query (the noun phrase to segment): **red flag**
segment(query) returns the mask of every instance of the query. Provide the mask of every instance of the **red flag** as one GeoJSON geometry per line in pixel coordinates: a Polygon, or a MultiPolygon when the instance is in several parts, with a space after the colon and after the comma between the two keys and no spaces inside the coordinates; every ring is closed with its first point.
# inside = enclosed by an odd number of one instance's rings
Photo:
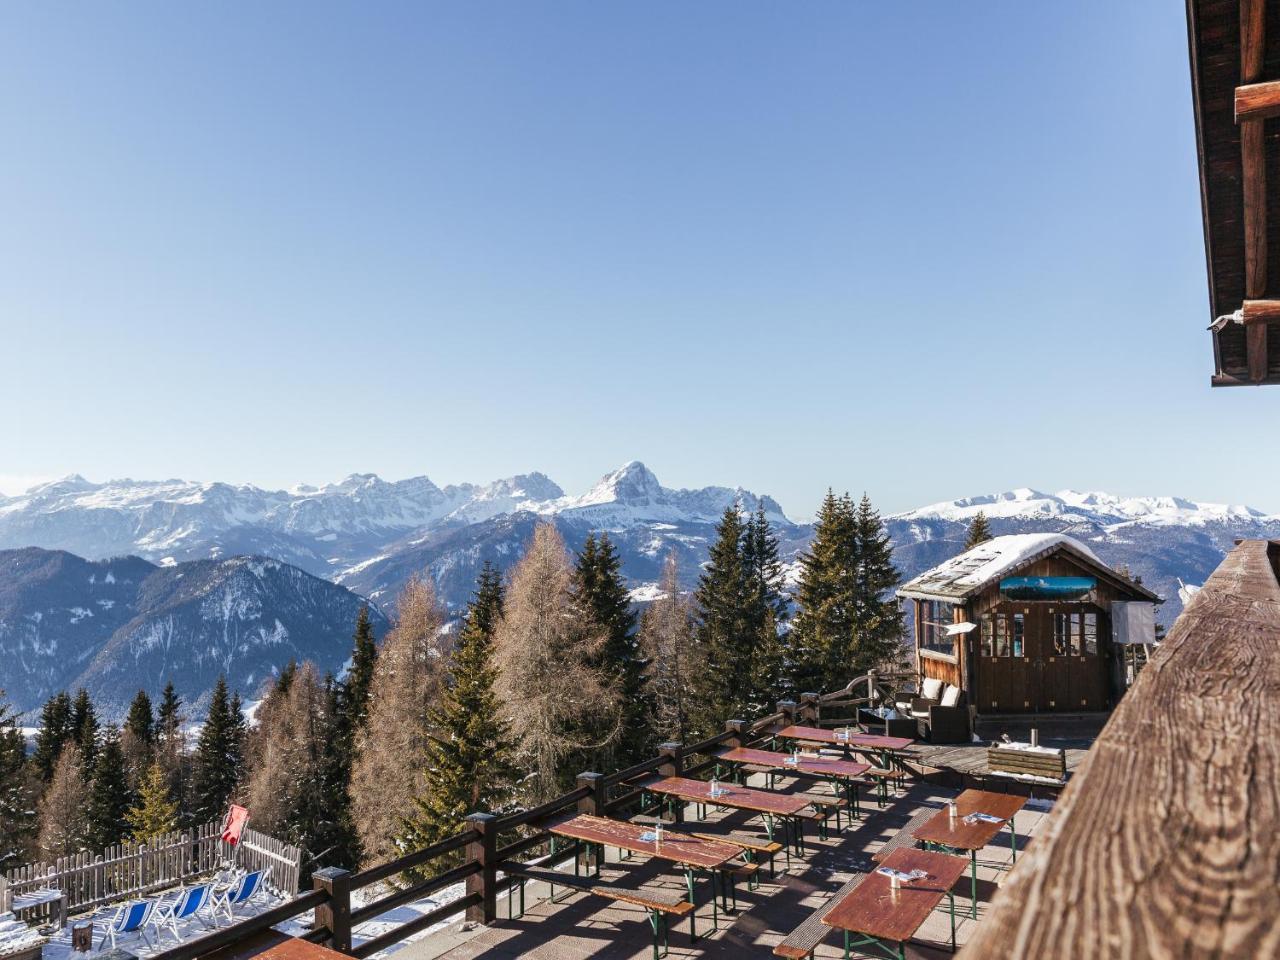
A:
{"type": "Polygon", "coordinates": [[[237,845],[249,819],[249,812],[246,808],[233,804],[229,810],[222,827],[221,839],[232,845],[237,845]]]}

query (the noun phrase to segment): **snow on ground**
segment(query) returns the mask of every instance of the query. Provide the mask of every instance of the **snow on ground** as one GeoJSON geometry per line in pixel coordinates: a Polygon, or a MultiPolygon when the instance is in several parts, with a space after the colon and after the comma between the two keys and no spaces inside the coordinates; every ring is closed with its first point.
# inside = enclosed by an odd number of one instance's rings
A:
{"type": "MultiPolygon", "coordinates": [[[[463,896],[466,884],[460,883],[438,891],[434,895],[393,909],[353,928],[353,942],[356,946],[463,896]]],[[[71,925],[91,918],[94,926],[94,951],[98,949],[107,928],[121,904],[117,903],[100,908],[94,912],[73,917],[65,928],[52,936],[44,949],[44,960],[79,960],[81,956],[71,950],[71,925]]],[[[136,933],[118,936],[118,943],[141,958],[146,958],[173,947],[178,943],[170,929],[151,926],[147,932],[150,945],[143,942],[136,933]]],[[[285,898],[264,890],[255,901],[236,910],[237,920],[244,920],[285,902],[285,898]]],[[[203,910],[200,919],[191,918],[177,923],[182,941],[191,941],[210,932],[211,915],[203,910]]],[[[277,931],[296,936],[311,930],[312,912],[308,911],[275,926],[277,931]]],[[[408,944],[459,920],[455,915],[373,955],[377,957],[389,956],[408,944]]],[[[391,890],[380,886],[353,891],[353,906],[362,906],[387,895],[391,890]]],[[[0,955],[10,951],[5,936],[4,915],[0,915],[0,955]]],[[[177,888],[156,895],[163,905],[171,904],[179,894],[177,888]]],[[[223,913],[216,921],[218,927],[225,927],[228,923],[223,913]]],[[[33,929],[28,935],[40,939],[33,929]]],[[[25,925],[14,921],[23,930],[28,930],[25,925]]]]}
{"type": "Polygon", "coordinates": [[[12,913],[2,913],[0,917],[0,956],[5,956],[29,949],[41,943],[43,939],[38,932],[21,921],[14,918],[12,913]]]}

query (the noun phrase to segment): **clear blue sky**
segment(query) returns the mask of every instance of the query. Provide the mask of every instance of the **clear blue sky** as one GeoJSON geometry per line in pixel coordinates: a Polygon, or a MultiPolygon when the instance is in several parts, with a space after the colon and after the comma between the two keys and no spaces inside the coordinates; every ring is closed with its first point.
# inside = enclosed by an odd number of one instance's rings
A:
{"type": "Polygon", "coordinates": [[[1233,500],[1280,512],[1280,388],[1211,392],[1207,305],[1183,8],[1166,0],[879,4],[868,2],[467,3],[17,4],[0,9],[0,325],[0,485],[75,471],[93,478],[178,476],[285,485],[372,470],[392,479],[424,472],[442,484],[541,469],[575,492],[626,459],[644,459],[667,485],[740,484],[774,494],[793,516],[810,515],[826,486],[868,491],[885,510],[1021,485],[1233,500]]]}

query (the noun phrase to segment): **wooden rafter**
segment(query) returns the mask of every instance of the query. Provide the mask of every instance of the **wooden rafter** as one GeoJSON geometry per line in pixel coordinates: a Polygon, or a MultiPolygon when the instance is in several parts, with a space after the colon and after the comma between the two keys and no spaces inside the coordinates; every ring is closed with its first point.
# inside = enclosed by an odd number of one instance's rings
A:
{"type": "MultiPolygon", "coordinates": [[[[1240,31],[1241,85],[1235,92],[1236,117],[1241,126],[1241,147],[1243,190],[1243,221],[1245,236],[1245,298],[1256,302],[1266,296],[1268,247],[1264,123],[1266,117],[1280,115],[1280,82],[1259,83],[1264,61],[1265,37],[1265,0],[1240,0],[1240,31]]],[[[1249,379],[1259,384],[1267,377],[1267,322],[1250,324],[1245,331],[1249,379]]]]}

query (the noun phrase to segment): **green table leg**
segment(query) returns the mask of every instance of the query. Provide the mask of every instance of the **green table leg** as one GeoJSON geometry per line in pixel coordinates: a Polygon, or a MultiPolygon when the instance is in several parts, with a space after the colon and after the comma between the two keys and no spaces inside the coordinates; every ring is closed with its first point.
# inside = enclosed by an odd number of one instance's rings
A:
{"type": "Polygon", "coordinates": [[[977,850],[971,850],[971,918],[977,919],[977,850]]]}
{"type": "Polygon", "coordinates": [[[694,897],[694,881],[692,869],[686,866],[685,871],[686,884],[689,901],[692,908],[690,912],[690,938],[691,942],[697,940],[695,921],[696,913],[696,905],[694,897]]]}
{"type": "Polygon", "coordinates": [[[956,953],[956,931],[954,891],[948,891],[950,920],[951,930],[951,952],[956,953]]]}
{"type": "Polygon", "coordinates": [[[1009,822],[1011,837],[1012,861],[1016,864],[1017,854],[1017,841],[1015,825],[1015,818],[1011,815],[1009,822]]]}

